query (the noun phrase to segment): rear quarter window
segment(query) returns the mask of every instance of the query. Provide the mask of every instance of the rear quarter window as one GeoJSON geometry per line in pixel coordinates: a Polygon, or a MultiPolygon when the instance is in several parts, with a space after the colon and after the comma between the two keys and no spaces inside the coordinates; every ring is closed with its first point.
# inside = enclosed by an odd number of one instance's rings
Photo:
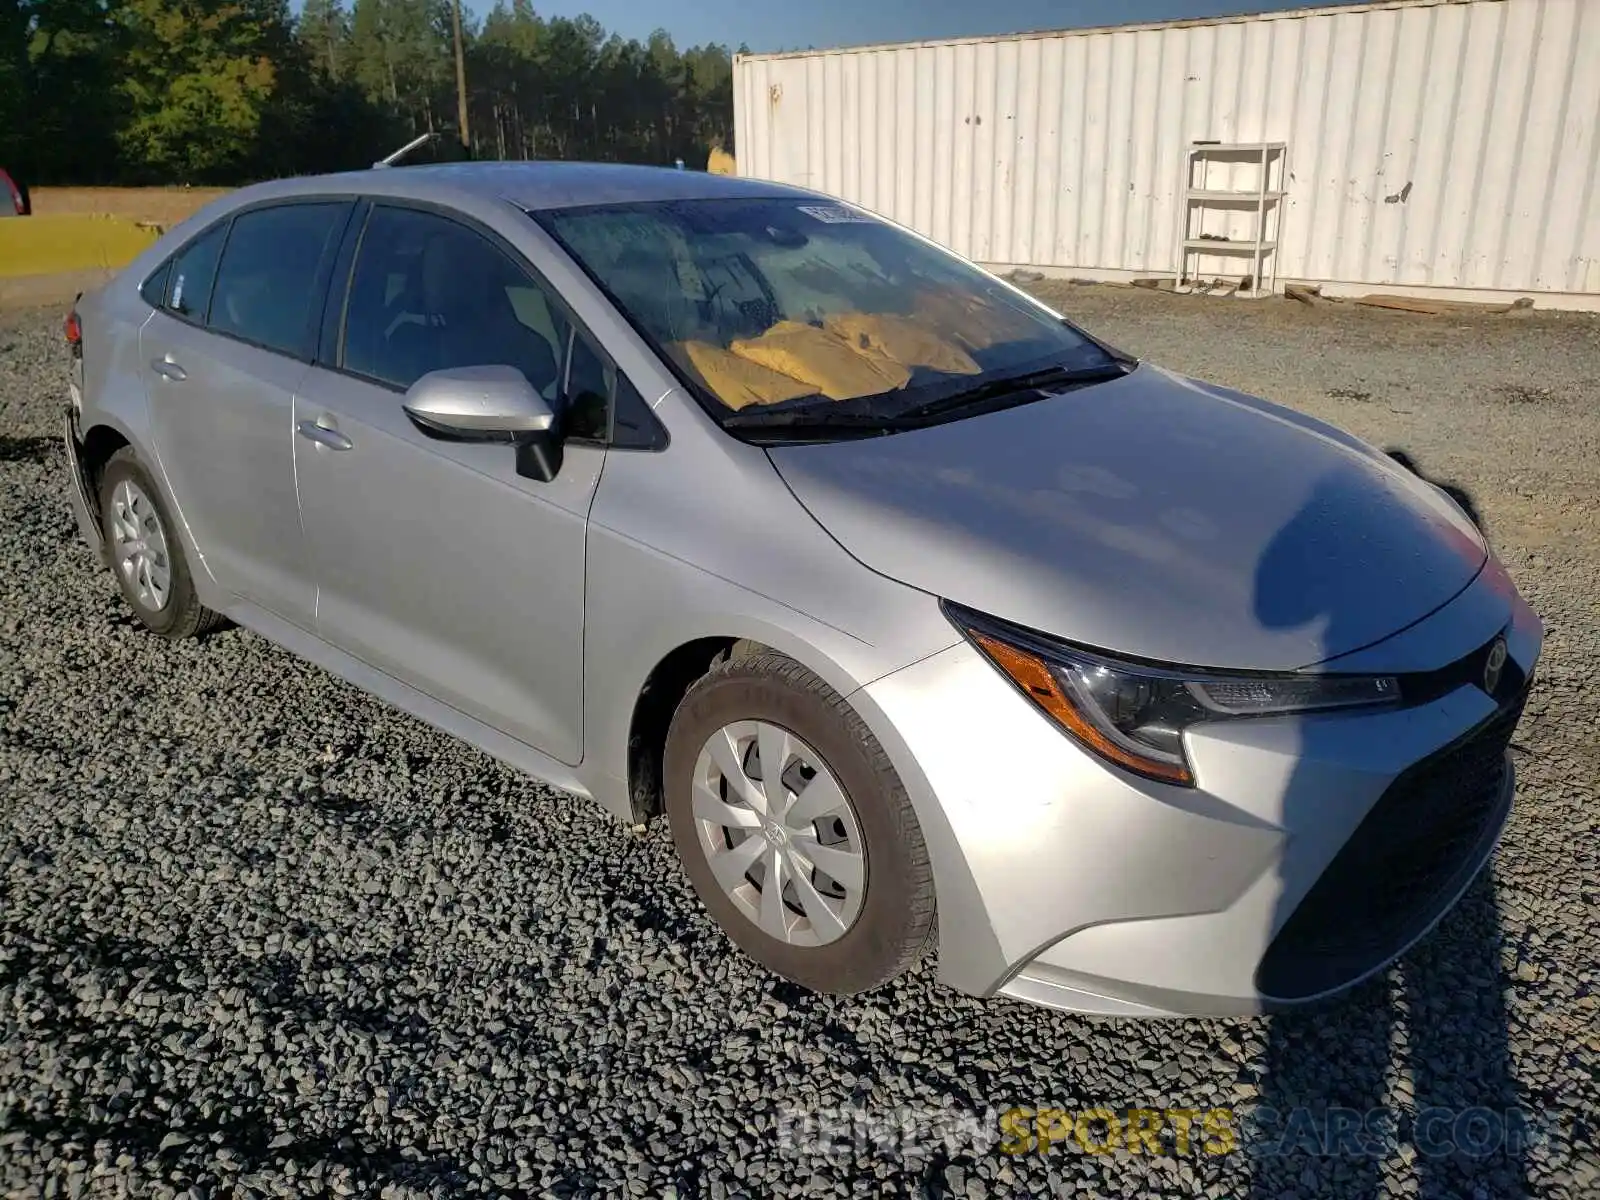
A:
{"type": "Polygon", "coordinates": [[[168,274],[165,307],[175,314],[196,323],[204,323],[227,225],[223,223],[205,232],[173,257],[168,274]]]}
{"type": "Polygon", "coordinates": [[[141,288],[141,296],[152,308],[160,308],[164,305],[172,263],[169,259],[146,279],[141,288]]]}

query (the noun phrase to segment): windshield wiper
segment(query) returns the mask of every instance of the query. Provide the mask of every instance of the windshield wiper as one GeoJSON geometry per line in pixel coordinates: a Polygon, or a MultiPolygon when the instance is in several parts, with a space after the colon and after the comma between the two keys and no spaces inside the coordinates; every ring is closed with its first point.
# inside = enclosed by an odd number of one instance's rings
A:
{"type": "Polygon", "coordinates": [[[896,417],[862,412],[827,412],[828,407],[840,402],[826,401],[802,407],[771,410],[753,407],[736,412],[722,419],[722,425],[726,428],[798,429],[823,431],[834,430],[865,430],[894,428],[898,425],[896,417]]]}
{"type": "Polygon", "coordinates": [[[1069,368],[1058,365],[1009,377],[989,381],[961,389],[893,413],[890,419],[896,422],[921,419],[981,405],[1011,396],[1063,386],[1088,384],[1120,378],[1130,371],[1130,364],[1115,359],[1089,367],[1069,368]]]}
{"type": "Polygon", "coordinates": [[[769,429],[808,433],[899,431],[924,425],[930,418],[1043,389],[1080,385],[1120,378],[1132,369],[1133,363],[1115,359],[1089,367],[1072,368],[1055,365],[973,385],[967,385],[896,412],[879,412],[865,406],[884,402],[892,392],[837,401],[811,397],[770,406],[751,406],[721,419],[724,428],[769,429]]]}

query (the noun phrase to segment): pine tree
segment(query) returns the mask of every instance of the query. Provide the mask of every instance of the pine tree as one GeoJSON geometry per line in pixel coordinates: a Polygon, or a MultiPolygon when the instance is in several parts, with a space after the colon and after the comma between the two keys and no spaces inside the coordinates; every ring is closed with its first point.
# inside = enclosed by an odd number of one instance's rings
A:
{"type": "MultiPolygon", "coordinates": [[[[237,183],[257,178],[366,165],[416,133],[459,125],[451,0],[307,0],[298,20],[291,20],[284,0],[0,0],[0,161],[35,183],[237,183]]],[[[529,0],[500,0],[478,28],[464,20],[462,34],[470,129],[477,157],[575,158],[703,165],[713,139],[731,143],[732,93],[729,50],[713,44],[680,51],[665,30],[643,41],[610,35],[591,17],[540,17],[529,0]]]]}
{"type": "Polygon", "coordinates": [[[340,0],[306,0],[297,25],[297,33],[309,52],[313,64],[327,79],[338,82],[349,73],[350,16],[340,0]]]}

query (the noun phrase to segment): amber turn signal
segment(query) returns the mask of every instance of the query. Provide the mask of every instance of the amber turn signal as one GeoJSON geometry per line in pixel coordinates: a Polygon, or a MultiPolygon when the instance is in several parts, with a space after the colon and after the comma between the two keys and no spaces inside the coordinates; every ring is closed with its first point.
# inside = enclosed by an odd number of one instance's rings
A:
{"type": "Polygon", "coordinates": [[[1071,701],[1046,663],[1033,655],[988,635],[974,631],[972,635],[976,643],[999,669],[1031,699],[1080,743],[1110,761],[1144,777],[1182,786],[1193,786],[1193,776],[1185,766],[1136,755],[1107,737],[1071,701]]]}

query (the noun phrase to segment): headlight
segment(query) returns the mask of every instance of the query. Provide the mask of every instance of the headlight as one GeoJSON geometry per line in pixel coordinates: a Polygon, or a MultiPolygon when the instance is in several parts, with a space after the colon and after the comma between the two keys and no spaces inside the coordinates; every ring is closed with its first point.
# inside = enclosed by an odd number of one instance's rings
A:
{"type": "Polygon", "coordinates": [[[1150,779],[1186,786],[1194,784],[1181,739],[1188,727],[1210,721],[1393,704],[1401,697],[1399,682],[1395,677],[1303,674],[1215,673],[1128,663],[1085,651],[1003,624],[946,602],[949,617],[1020,691],[1084,746],[1117,765],[1150,779]]]}

